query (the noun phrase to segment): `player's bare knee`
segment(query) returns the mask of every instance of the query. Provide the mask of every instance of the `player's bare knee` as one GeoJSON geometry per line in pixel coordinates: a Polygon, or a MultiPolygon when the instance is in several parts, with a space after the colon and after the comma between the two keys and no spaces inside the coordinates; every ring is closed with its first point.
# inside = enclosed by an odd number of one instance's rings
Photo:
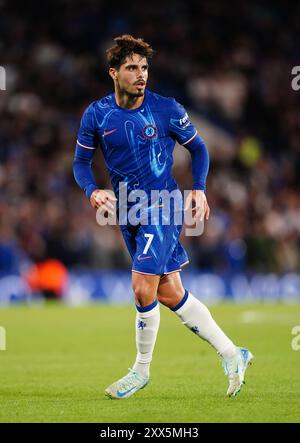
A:
{"type": "Polygon", "coordinates": [[[140,282],[133,285],[133,289],[135,297],[136,302],[141,306],[144,306],[153,302],[155,298],[151,292],[151,286],[145,282],[140,282]]]}

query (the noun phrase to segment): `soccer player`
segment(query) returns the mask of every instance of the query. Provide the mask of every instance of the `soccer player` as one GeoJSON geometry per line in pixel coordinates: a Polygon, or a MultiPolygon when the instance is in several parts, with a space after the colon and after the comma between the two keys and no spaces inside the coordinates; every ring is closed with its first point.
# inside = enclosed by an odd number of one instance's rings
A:
{"type": "MultiPolygon", "coordinates": [[[[193,189],[190,195],[190,201],[194,206],[193,218],[209,218],[210,211],[205,194],[205,186],[209,165],[209,158],[207,149],[184,109],[174,98],[167,98],[152,92],[146,88],[148,76],[148,63],[153,54],[152,47],[142,39],[127,35],[114,38],[115,45],[107,50],[109,72],[114,84],[114,93],[91,103],[83,114],[79,131],[74,162],[74,175],[78,184],[85,192],[93,207],[111,214],[116,200],[118,215],[125,204],[121,199],[119,185],[126,186],[129,192],[144,191],[149,198],[147,207],[141,210],[144,217],[153,209],[163,211],[164,202],[160,198],[154,202],[150,200],[151,190],[177,191],[178,187],[171,173],[174,146],[176,141],[190,151],[192,163],[193,189]],[[108,191],[102,190],[97,186],[92,170],[92,159],[97,147],[101,149],[109,172],[115,197],[108,191]]],[[[175,208],[173,203],[166,225],[162,222],[160,213],[154,222],[138,223],[119,223],[127,247],[132,257],[132,283],[136,306],[136,338],[137,356],[132,369],[123,377],[104,390],[111,399],[126,399],[149,383],[151,361],[160,321],[159,302],[170,308],[190,330],[210,344],[222,358],[224,370],[229,379],[228,396],[234,396],[240,391],[246,370],[253,357],[249,350],[235,346],[216,323],[205,305],[182,285],[180,274],[181,268],[188,263],[188,255],[178,240],[183,223],[174,220],[175,208]]],[[[133,203],[126,202],[128,213],[133,203]]]]}

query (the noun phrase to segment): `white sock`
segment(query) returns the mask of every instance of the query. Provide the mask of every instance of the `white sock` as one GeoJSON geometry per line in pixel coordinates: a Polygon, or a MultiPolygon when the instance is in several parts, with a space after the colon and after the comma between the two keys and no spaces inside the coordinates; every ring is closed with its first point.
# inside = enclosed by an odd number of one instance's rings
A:
{"type": "Polygon", "coordinates": [[[144,377],[149,377],[150,373],[150,365],[155,344],[160,321],[160,311],[158,301],[157,299],[153,304],[142,308],[137,306],[136,323],[136,337],[137,357],[133,369],[144,377]]]}
{"type": "Polygon", "coordinates": [[[172,309],[181,319],[184,325],[188,327],[193,332],[203,339],[209,342],[223,358],[229,358],[235,355],[237,351],[236,347],[233,343],[225,334],[213,319],[207,307],[190,293],[186,292],[180,303],[172,309]]]}

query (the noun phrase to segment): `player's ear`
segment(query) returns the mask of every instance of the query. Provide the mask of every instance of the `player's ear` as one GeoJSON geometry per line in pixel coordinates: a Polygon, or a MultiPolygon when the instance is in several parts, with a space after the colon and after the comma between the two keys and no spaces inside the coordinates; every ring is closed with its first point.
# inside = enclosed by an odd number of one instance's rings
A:
{"type": "Polygon", "coordinates": [[[117,76],[117,70],[114,68],[109,68],[109,74],[113,80],[116,80],[117,76]]]}

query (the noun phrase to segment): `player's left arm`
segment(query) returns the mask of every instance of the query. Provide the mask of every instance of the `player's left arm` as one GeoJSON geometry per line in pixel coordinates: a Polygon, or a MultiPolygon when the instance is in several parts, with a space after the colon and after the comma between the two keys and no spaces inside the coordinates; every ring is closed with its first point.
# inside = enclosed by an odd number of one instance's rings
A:
{"type": "Polygon", "coordinates": [[[209,155],[208,150],[203,140],[199,135],[197,130],[190,121],[187,113],[183,107],[174,100],[172,112],[170,120],[170,130],[173,137],[183,146],[188,149],[191,155],[192,165],[193,189],[186,202],[185,208],[188,208],[192,203],[193,209],[193,214],[194,218],[200,217],[201,221],[204,217],[207,219],[209,218],[210,210],[205,193],[206,189],[206,180],[209,169],[209,155]]]}
{"type": "Polygon", "coordinates": [[[195,138],[190,142],[184,145],[189,151],[191,155],[192,163],[193,189],[186,201],[186,207],[187,209],[191,203],[193,206],[193,215],[195,219],[200,218],[202,221],[204,217],[207,221],[210,214],[210,208],[208,204],[205,192],[206,190],[206,180],[209,168],[209,155],[208,150],[204,142],[198,134],[197,134],[195,138]]]}

